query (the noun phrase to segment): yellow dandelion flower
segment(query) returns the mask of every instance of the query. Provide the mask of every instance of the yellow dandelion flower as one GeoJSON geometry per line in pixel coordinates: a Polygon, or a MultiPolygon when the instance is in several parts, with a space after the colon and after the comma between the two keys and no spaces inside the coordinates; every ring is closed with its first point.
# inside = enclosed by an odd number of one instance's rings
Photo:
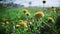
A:
{"type": "Polygon", "coordinates": [[[25,9],[24,8],[23,12],[26,13],[29,11],[25,9]]]}
{"type": "Polygon", "coordinates": [[[56,13],[56,9],[53,5],[51,8],[51,13],[56,13]]]}
{"type": "Polygon", "coordinates": [[[32,24],[32,22],[28,22],[31,24],[32,24]]]}
{"type": "Polygon", "coordinates": [[[25,27],[27,27],[27,23],[24,21],[23,20],[20,24],[20,26],[25,27]]]}
{"type": "Polygon", "coordinates": [[[51,10],[54,11],[54,6],[51,6],[51,10]]]}
{"type": "Polygon", "coordinates": [[[49,17],[48,20],[48,22],[54,22],[54,19],[51,17],[49,17]]]}
{"type": "Polygon", "coordinates": [[[37,18],[39,18],[44,17],[44,13],[42,12],[39,12],[35,13],[34,17],[37,18]]]}
{"type": "Polygon", "coordinates": [[[26,16],[30,16],[30,13],[26,13],[26,16]]]}
{"type": "Polygon", "coordinates": [[[8,20],[7,22],[6,20],[6,24],[9,24],[8,20]]]}
{"type": "Polygon", "coordinates": [[[20,25],[18,24],[16,24],[16,27],[20,27],[20,25]]]}
{"type": "Polygon", "coordinates": [[[51,6],[52,10],[54,7],[55,6],[51,6]]]}
{"type": "Polygon", "coordinates": [[[44,5],[46,2],[46,0],[41,1],[43,2],[44,5]]]}
{"type": "Polygon", "coordinates": [[[56,8],[54,8],[54,13],[56,13],[56,8]]]}

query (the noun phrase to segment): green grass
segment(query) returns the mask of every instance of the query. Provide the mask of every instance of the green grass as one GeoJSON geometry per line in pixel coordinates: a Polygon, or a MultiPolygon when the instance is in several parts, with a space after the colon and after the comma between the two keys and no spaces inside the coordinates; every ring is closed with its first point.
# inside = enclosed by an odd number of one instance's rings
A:
{"type": "MultiPolygon", "coordinates": [[[[29,26],[28,28],[22,28],[22,27],[19,27],[14,29],[13,26],[15,26],[16,24],[20,23],[20,20],[26,20],[26,17],[22,10],[25,9],[21,7],[20,8],[6,8],[5,10],[1,10],[1,12],[0,12],[0,22],[6,22],[2,20],[7,19],[6,21],[9,21],[10,23],[9,25],[6,25],[6,24],[0,24],[1,27],[0,27],[0,30],[1,30],[1,28],[3,28],[4,27],[4,29],[6,29],[6,33],[9,34],[12,32],[14,34],[16,33],[16,34],[38,34],[41,33],[41,34],[56,34],[56,32],[60,32],[57,30],[57,28],[55,24],[56,24],[56,18],[59,15],[60,16],[60,13],[57,14],[57,13],[51,13],[51,8],[50,9],[49,8],[45,8],[46,10],[45,10],[46,13],[44,14],[45,15],[44,18],[42,18],[42,20],[40,19],[37,21],[32,22],[32,25],[29,26]],[[53,23],[48,22],[48,17],[52,17],[55,21],[53,23]],[[44,24],[42,23],[41,22],[44,22],[53,27],[52,28],[50,28],[44,24]],[[37,22],[40,22],[40,23],[37,24],[37,22]],[[44,31],[44,33],[42,33],[44,31]],[[13,23],[13,22],[15,22],[13,23]],[[36,29],[36,28],[38,28],[36,29]],[[11,30],[13,30],[11,31],[11,30]],[[55,31],[57,31],[55,32],[55,31]],[[49,10],[48,9],[49,9],[49,10]],[[41,20],[41,21],[40,20],[41,20]],[[37,25],[36,25],[37,24],[37,25]],[[39,25],[39,26],[38,26],[39,25]],[[13,31],[13,32],[12,31],[13,31]]],[[[43,11],[43,8],[25,8],[26,9],[30,12],[31,15],[28,17],[31,22],[32,20],[31,18],[34,18],[34,15],[36,12],[38,12],[38,11],[43,11]]],[[[58,11],[59,11],[59,10],[58,11]]],[[[29,24],[28,25],[29,25],[29,24]]]]}

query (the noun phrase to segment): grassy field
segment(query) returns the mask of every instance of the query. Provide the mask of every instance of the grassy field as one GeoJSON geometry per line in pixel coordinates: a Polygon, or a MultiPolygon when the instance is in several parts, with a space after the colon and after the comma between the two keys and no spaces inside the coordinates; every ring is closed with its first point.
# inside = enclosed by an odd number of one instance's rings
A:
{"type": "MultiPolygon", "coordinates": [[[[56,26],[57,22],[55,21],[57,21],[57,17],[60,16],[60,8],[57,8],[55,13],[52,9],[53,8],[43,8],[45,9],[41,8],[25,8],[21,7],[19,8],[10,8],[0,9],[0,33],[3,34],[59,34],[60,30],[60,28],[58,28],[57,24],[56,26]],[[40,12],[42,11],[44,14],[43,13],[44,17],[39,18],[35,18],[35,13],[40,12]],[[27,11],[29,12],[27,16],[23,11],[24,9],[29,10],[27,11]],[[49,20],[49,16],[51,19],[52,20],[49,20]],[[29,14],[30,14],[30,15],[29,16],[29,14]],[[22,23],[24,24],[21,24],[22,23]]],[[[36,17],[40,16],[42,15],[39,15],[36,17]]],[[[60,19],[59,17],[58,19],[60,19]]]]}

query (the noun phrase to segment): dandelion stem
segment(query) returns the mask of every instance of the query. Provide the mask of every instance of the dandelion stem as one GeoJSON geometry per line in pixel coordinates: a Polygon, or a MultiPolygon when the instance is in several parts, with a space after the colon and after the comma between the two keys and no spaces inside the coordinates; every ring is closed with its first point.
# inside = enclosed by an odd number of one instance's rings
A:
{"type": "MultiPolygon", "coordinates": [[[[43,23],[51,29],[52,27],[51,26],[44,22],[43,23]]],[[[58,32],[56,30],[52,29],[56,34],[58,34],[58,32]]]]}
{"type": "Polygon", "coordinates": [[[44,22],[43,21],[44,24],[50,28],[51,28],[51,26],[44,22]]]}

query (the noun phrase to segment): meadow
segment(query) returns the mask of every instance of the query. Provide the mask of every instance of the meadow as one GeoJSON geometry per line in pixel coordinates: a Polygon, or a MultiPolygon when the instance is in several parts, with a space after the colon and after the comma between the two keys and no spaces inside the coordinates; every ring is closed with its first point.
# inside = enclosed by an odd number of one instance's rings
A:
{"type": "Polygon", "coordinates": [[[59,28],[60,24],[59,26],[60,23],[58,24],[56,23],[60,22],[60,12],[60,8],[54,7],[56,8],[54,12],[53,8],[49,7],[50,8],[44,8],[44,9],[40,7],[41,8],[33,7],[26,8],[22,7],[18,7],[20,8],[8,8],[0,9],[0,33],[3,34],[60,34],[60,26],[59,28]]]}

